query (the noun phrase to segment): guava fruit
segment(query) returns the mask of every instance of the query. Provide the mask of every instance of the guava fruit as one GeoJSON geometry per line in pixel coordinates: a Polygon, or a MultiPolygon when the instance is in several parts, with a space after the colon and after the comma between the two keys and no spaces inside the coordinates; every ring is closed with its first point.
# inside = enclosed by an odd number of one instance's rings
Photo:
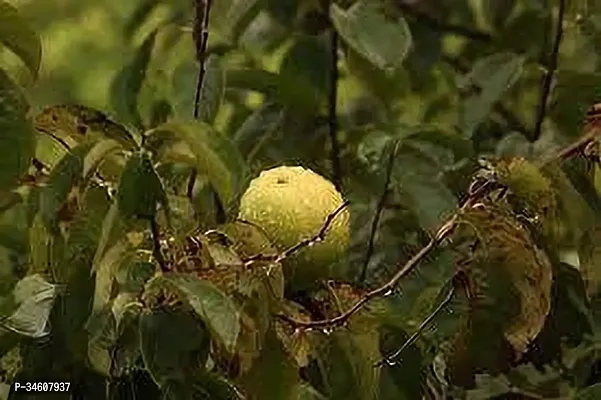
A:
{"type": "MultiPolygon", "coordinates": [[[[310,239],[319,233],[329,215],[344,203],[342,196],[331,182],[311,170],[298,166],[281,166],[262,171],[259,176],[253,179],[241,199],[238,218],[260,227],[280,252],[284,251],[306,239],[310,239]]],[[[337,214],[326,230],[324,240],[316,242],[310,246],[306,246],[282,262],[287,284],[299,288],[328,277],[330,265],[338,261],[344,256],[350,241],[350,212],[345,208],[337,214]]]]}

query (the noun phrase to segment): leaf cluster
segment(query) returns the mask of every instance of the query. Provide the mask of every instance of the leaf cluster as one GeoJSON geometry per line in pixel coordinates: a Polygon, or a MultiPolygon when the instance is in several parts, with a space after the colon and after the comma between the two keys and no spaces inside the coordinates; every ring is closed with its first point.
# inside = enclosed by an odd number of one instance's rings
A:
{"type": "MultiPolygon", "coordinates": [[[[182,2],[139,0],[119,11],[123,22],[102,29],[119,31],[128,59],[110,81],[106,101],[98,108],[66,101],[49,102],[37,83],[46,81],[42,40],[55,13],[36,1],[17,7],[0,0],[0,191],[0,395],[9,398],[11,381],[70,381],[73,397],[200,399],[391,399],[596,398],[601,392],[599,330],[601,189],[594,114],[582,128],[587,110],[597,99],[601,67],[598,52],[601,8],[594,2],[490,1],[403,1],[237,0],[182,2]],[[309,291],[287,291],[280,261],[294,251],[276,248],[258,227],[237,219],[240,198],[253,177],[268,167],[301,164],[336,182],[350,203],[352,243],[346,256],[330,266],[328,278],[309,291]],[[328,324],[386,283],[445,227],[454,227],[394,287],[364,304],[338,324],[328,324]],[[496,183],[498,188],[457,211],[482,183],[496,183]],[[556,157],[558,149],[575,144],[568,157],[556,157]]],[[[84,70],[72,67],[73,80],[84,82],[84,70]]]]}

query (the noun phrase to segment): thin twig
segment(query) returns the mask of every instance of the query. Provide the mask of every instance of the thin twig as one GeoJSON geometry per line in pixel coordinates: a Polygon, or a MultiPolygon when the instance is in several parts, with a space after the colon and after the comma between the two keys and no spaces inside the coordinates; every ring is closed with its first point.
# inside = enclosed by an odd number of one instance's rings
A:
{"type": "MultiPolygon", "coordinates": [[[[212,0],[195,0],[195,13],[194,24],[192,34],[196,48],[196,58],[199,63],[199,67],[196,85],[194,105],[193,115],[194,119],[198,119],[199,115],[200,100],[206,71],[206,67],[205,62],[209,36],[209,22],[212,0]]],[[[194,167],[189,177],[187,187],[187,196],[191,204],[193,204],[193,195],[198,171],[194,167]]]]}
{"type": "Polygon", "coordinates": [[[600,121],[587,126],[587,133],[578,140],[572,144],[559,150],[550,160],[546,161],[547,164],[555,160],[565,160],[572,157],[577,154],[580,153],[592,142],[601,134],[601,125],[600,121]]]}
{"type": "Polygon", "coordinates": [[[542,125],[546,115],[548,100],[550,94],[554,76],[557,68],[559,51],[563,33],[563,29],[564,15],[566,7],[566,0],[559,0],[559,7],[554,40],[553,47],[550,55],[548,61],[546,73],[544,74],[535,122],[535,125],[531,142],[537,141],[541,134],[542,125]]]}
{"type": "Polygon", "coordinates": [[[453,281],[453,285],[443,300],[439,304],[422,322],[417,329],[403,344],[400,348],[390,355],[385,357],[376,363],[374,367],[380,367],[386,364],[391,366],[396,363],[395,359],[397,359],[402,352],[416,341],[422,333],[430,324],[434,319],[452,300],[456,290],[455,283],[453,281]]]}
{"type": "Polygon", "coordinates": [[[187,187],[186,195],[188,198],[191,204],[193,204],[194,187],[197,177],[197,169],[193,168],[190,174],[190,176],[188,180],[187,187]]]}
{"type": "Polygon", "coordinates": [[[340,146],[338,136],[337,104],[339,75],[338,64],[338,35],[336,29],[332,26],[330,33],[330,54],[331,62],[329,72],[328,114],[328,127],[331,145],[331,152],[330,157],[332,166],[333,180],[335,187],[342,192],[342,175],[340,159],[340,146]]]}
{"type": "Polygon", "coordinates": [[[278,314],[279,318],[291,324],[296,327],[307,328],[318,328],[340,326],[344,324],[347,320],[364,306],[368,302],[374,298],[384,296],[392,291],[396,285],[398,281],[410,272],[427,254],[437,246],[438,242],[436,239],[433,239],[407,262],[402,267],[388,282],[378,288],[367,293],[349,309],[334,318],[314,321],[301,321],[282,314],[278,314]]]}
{"type": "Polygon", "coordinates": [[[248,266],[256,262],[269,262],[278,263],[291,256],[303,248],[312,246],[317,243],[324,241],[328,229],[338,215],[349,205],[349,200],[345,201],[331,213],[326,218],[324,223],[317,234],[310,238],[303,240],[279,254],[259,254],[243,259],[245,266],[248,266]]]}
{"type": "Polygon", "coordinates": [[[156,218],[152,217],[154,218],[149,218],[150,227],[151,231],[153,246],[153,255],[160,267],[162,272],[168,272],[170,269],[163,255],[161,250],[160,237],[160,233],[156,218]]]}
{"type": "MultiPolygon", "coordinates": [[[[278,314],[279,318],[297,327],[312,328],[321,328],[331,326],[341,326],[353,315],[363,307],[369,301],[377,297],[386,296],[393,291],[400,280],[411,272],[430,252],[438,247],[454,230],[460,213],[458,212],[444,222],[433,238],[418,252],[413,257],[400,267],[397,273],[387,282],[383,285],[367,293],[350,308],[343,313],[333,318],[314,321],[301,321],[282,314],[278,314]]],[[[460,208],[460,211],[470,208],[493,189],[498,189],[498,184],[491,182],[487,182],[474,191],[473,195],[467,198],[460,208]]]]}
{"type": "Polygon", "coordinates": [[[362,284],[366,281],[367,269],[375,248],[375,238],[382,212],[390,190],[390,185],[394,163],[400,142],[400,140],[396,140],[394,145],[391,150],[387,165],[384,189],[379,199],[372,224],[369,239],[368,246],[365,257],[360,276],[359,281],[362,284]]]}
{"type": "MultiPolygon", "coordinates": [[[[346,311],[333,318],[313,321],[302,321],[279,313],[277,317],[299,328],[317,328],[341,326],[367,303],[374,298],[385,296],[392,292],[400,280],[415,268],[422,259],[441,244],[454,230],[459,216],[461,212],[471,207],[494,190],[504,189],[497,181],[485,181],[480,184],[471,186],[470,191],[457,212],[444,222],[433,238],[409,260],[399,268],[398,272],[387,282],[381,286],[367,293],[351,307],[346,311]]],[[[586,132],[577,142],[556,153],[555,157],[545,161],[542,166],[547,165],[557,160],[564,160],[576,154],[587,146],[601,134],[601,123],[585,125],[586,132]]]]}
{"type": "Polygon", "coordinates": [[[207,49],[209,36],[209,20],[212,0],[195,0],[195,17],[194,22],[193,37],[196,47],[196,55],[199,66],[195,96],[194,107],[194,118],[198,119],[200,97],[206,71],[205,60],[206,59],[205,54],[207,49]]]}

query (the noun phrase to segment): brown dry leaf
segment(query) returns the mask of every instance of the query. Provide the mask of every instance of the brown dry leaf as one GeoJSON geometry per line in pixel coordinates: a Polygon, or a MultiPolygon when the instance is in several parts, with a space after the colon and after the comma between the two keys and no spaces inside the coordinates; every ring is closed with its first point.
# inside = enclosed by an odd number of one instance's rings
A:
{"type": "MultiPolygon", "coordinates": [[[[550,261],[544,252],[536,246],[530,234],[507,208],[497,204],[487,204],[480,207],[472,209],[463,215],[463,220],[476,229],[477,236],[481,243],[475,254],[475,261],[470,267],[485,270],[491,268],[503,268],[504,275],[510,279],[511,292],[519,298],[519,310],[512,315],[498,316],[507,320],[503,323],[505,339],[512,345],[518,359],[524,353],[529,343],[541,332],[550,309],[551,301],[552,269],[550,261]]],[[[480,296],[499,297],[486,299],[500,305],[508,298],[500,298],[511,294],[505,293],[495,293],[491,285],[501,285],[501,282],[487,282],[485,286],[473,288],[480,296]]],[[[474,282],[478,283],[478,279],[474,273],[474,282]]]]}
{"type": "Polygon", "coordinates": [[[105,137],[113,139],[121,143],[127,148],[132,148],[136,146],[136,142],[125,128],[109,119],[105,114],[97,110],[87,107],[79,105],[68,105],[64,104],[45,107],[35,118],[34,122],[35,128],[39,131],[47,133],[65,141],[67,145],[71,147],[85,138],[93,132],[102,133],[105,137]]]}
{"type": "MultiPolygon", "coordinates": [[[[296,362],[299,367],[307,366],[310,360],[311,346],[307,331],[303,329],[294,329],[289,323],[278,320],[275,321],[275,328],[277,336],[282,343],[284,348],[288,353],[296,362]]],[[[291,301],[286,301],[282,307],[284,312],[291,317],[298,320],[309,322],[310,318],[309,313],[301,306],[291,301]]]]}

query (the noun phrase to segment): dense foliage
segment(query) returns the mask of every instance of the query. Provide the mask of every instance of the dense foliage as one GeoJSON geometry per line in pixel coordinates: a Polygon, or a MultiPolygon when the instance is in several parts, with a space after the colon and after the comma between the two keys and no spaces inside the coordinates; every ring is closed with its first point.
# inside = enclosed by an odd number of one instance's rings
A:
{"type": "MultiPolygon", "coordinates": [[[[54,393],[52,398],[111,399],[447,399],[601,399],[601,229],[601,183],[596,135],[601,131],[598,102],[601,83],[601,3],[595,0],[308,0],[84,1],[0,0],[0,397],[37,398],[36,393],[15,392],[13,382],[70,382],[69,393],[54,393]],[[281,166],[302,166],[332,181],[332,190],[310,183],[285,196],[290,209],[278,209],[274,219],[258,214],[265,227],[239,219],[242,195],[261,171],[281,166]],[[350,218],[350,244],[340,257],[347,231],[340,231],[335,254],[324,254],[329,230],[341,215],[350,218]],[[305,216],[302,206],[328,204],[323,192],[334,193],[334,186],[346,201],[330,210],[314,207],[305,216]],[[292,285],[290,267],[313,268],[308,284],[292,285]]],[[[244,202],[244,216],[259,208],[273,212],[270,194],[260,193],[244,202]]]]}

